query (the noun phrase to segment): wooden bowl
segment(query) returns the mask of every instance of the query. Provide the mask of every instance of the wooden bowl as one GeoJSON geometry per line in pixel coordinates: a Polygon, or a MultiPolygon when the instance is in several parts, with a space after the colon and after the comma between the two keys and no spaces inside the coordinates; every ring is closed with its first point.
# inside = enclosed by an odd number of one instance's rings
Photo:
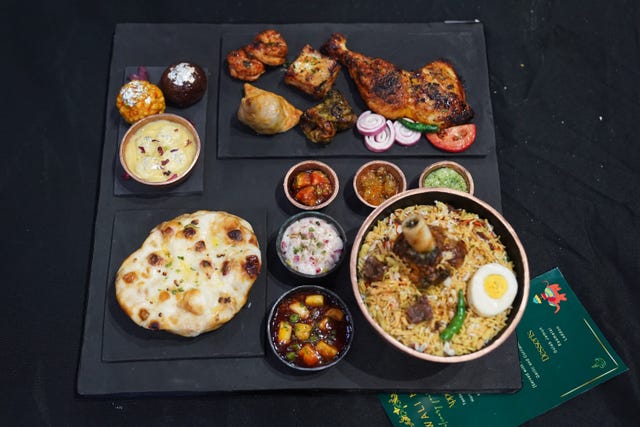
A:
{"type": "Polygon", "coordinates": [[[365,318],[372,328],[382,336],[386,342],[402,352],[416,358],[433,362],[446,363],[458,363],[470,361],[487,355],[504,343],[515,330],[525,311],[529,294],[530,282],[528,262],[525,251],[516,233],[499,212],[485,202],[467,193],[454,190],[418,188],[407,191],[388,200],[374,210],[365,220],[358,232],[353,243],[350,261],[350,277],[356,301],[365,318]],[[507,320],[506,326],[484,347],[474,352],[462,355],[444,356],[434,355],[419,351],[405,345],[393,337],[378,324],[370,314],[359,289],[357,265],[360,250],[366,236],[380,220],[386,218],[396,210],[416,205],[431,205],[436,201],[443,202],[455,208],[460,208],[475,214],[489,222],[505,247],[510,259],[514,266],[514,271],[518,284],[518,291],[507,320]]]}
{"type": "Polygon", "coordinates": [[[375,160],[364,164],[357,171],[353,180],[353,186],[355,193],[360,201],[367,206],[374,208],[378,206],[365,198],[364,194],[364,189],[361,180],[364,174],[372,170],[377,170],[378,168],[382,168],[391,175],[393,176],[398,184],[396,194],[406,191],[407,187],[407,183],[406,178],[402,170],[396,165],[387,161],[375,160]]]}
{"type": "Polygon", "coordinates": [[[126,132],[121,142],[119,152],[119,160],[126,174],[136,181],[146,185],[157,187],[172,186],[186,179],[193,169],[200,155],[201,149],[201,143],[200,138],[194,126],[187,119],[174,114],[164,113],[146,117],[134,123],[126,132]],[[184,149],[182,140],[169,148],[164,145],[165,141],[158,143],[150,143],[145,149],[142,145],[133,147],[141,132],[148,130],[150,125],[160,121],[171,122],[182,126],[186,132],[182,134],[185,138],[184,146],[194,144],[195,149],[189,148],[188,153],[193,153],[192,159],[189,155],[186,160],[180,163],[179,172],[172,171],[171,166],[176,165],[174,156],[174,163],[171,162],[172,154],[178,150],[184,149]],[[143,161],[163,169],[161,177],[147,178],[136,172],[135,162],[143,161]]]}
{"type": "Polygon", "coordinates": [[[451,161],[440,161],[430,165],[424,169],[420,176],[419,181],[419,188],[436,188],[434,187],[426,187],[424,183],[425,178],[432,172],[442,168],[448,168],[453,170],[462,176],[466,184],[467,188],[466,192],[472,195],[474,194],[474,182],[472,176],[468,170],[463,166],[458,163],[451,161]]]}
{"type": "Polygon", "coordinates": [[[337,175],[331,167],[325,163],[314,160],[305,160],[294,165],[286,172],[283,182],[283,187],[285,195],[292,204],[298,208],[304,210],[319,210],[329,205],[336,197],[339,191],[339,180],[337,175]],[[316,170],[323,172],[328,178],[333,189],[332,193],[327,199],[320,203],[311,205],[306,205],[298,201],[294,196],[292,186],[297,174],[302,172],[316,170]]]}

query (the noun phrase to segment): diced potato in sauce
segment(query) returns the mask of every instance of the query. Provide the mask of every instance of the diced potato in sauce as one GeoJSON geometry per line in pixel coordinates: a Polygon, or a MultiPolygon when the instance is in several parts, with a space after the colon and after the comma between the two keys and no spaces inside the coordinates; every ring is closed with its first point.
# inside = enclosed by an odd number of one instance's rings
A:
{"type": "Polygon", "coordinates": [[[331,308],[327,310],[325,314],[330,318],[338,321],[342,321],[344,317],[344,315],[343,311],[337,308],[331,308]]]}
{"type": "Polygon", "coordinates": [[[323,306],[324,304],[324,296],[319,294],[311,294],[313,295],[308,295],[305,299],[305,303],[310,306],[319,307],[323,306]]]}
{"type": "Polygon", "coordinates": [[[318,353],[311,344],[308,343],[303,345],[303,346],[298,353],[299,357],[302,359],[303,363],[307,366],[313,366],[318,363],[320,359],[320,355],[318,353]]]}
{"type": "Polygon", "coordinates": [[[336,356],[338,352],[338,350],[335,346],[330,345],[323,341],[319,341],[316,346],[316,349],[318,353],[325,358],[332,358],[336,356]]]}
{"type": "Polygon", "coordinates": [[[296,323],[294,326],[294,334],[297,339],[301,340],[305,340],[309,339],[312,329],[312,325],[310,324],[300,323],[296,323]]]}
{"type": "Polygon", "coordinates": [[[318,328],[324,332],[326,332],[332,329],[331,320],[331,319],[327,317],[323,317],[318,323],[318,328]]]}
{"type": "Polygon", "coordinates": [[[295,301],[291,303],[289,307],[292,311],[300,316],[300,318],[305,319],[310,315],[309,310],[305,305],[298,301],[295,301]]]}
{"type": "Polygon", "coordinates": [[[279,323],[278,330],[278,343],[282,345],[288,344],[291,340],[292,332],[292,326],[287,322],[282,321],[279,323]]]}

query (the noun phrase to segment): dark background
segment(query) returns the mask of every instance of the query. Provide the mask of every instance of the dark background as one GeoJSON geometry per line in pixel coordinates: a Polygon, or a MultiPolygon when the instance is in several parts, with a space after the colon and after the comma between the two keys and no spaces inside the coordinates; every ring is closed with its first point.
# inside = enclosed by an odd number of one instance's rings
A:
{"type": "Polygon", "coordinates": [[[147,425],[390,425],[375,394],[313,392],[216,394],[203,396],[87,399],[76,396],[75,385],[81,340],[104,130],[107,82],[114,25],[119,22],[289,23],[300,22],[422,22],[478,18],[485,27],[504,215],[517,231],[528,253],[532,276],[558,266],[591,315],[631,370],[534,420],[527,425],[633,425],[640,417],[640,390],[636,355],[640,349],[639,285],[640,142],[635,130],[640,111],[640,8],[632,1],[583,2],[525,1],[508,2],[416,1],[398,2],[383,1],[265,2],[252,1],[204,2],[164,1],[88,5],[83,2],[5,2],[0,6],[2,59],[2,140],[0,147],[0,211],[4,231],[0,245],[2,258],[2,333],[0,354],[2,398],[0,417],[11,425],[147,425]]]}

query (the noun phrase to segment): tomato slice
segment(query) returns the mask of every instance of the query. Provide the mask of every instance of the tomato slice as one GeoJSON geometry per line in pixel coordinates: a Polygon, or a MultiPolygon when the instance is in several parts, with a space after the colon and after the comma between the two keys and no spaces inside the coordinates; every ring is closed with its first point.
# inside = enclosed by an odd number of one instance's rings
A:
{"type": "Polygon", "coordinates": [[[476,124],[466,124],[450,127],[442,130],[436,133],[427,133],[426,136],[429,141],[436,147],[447,152],[462,152],[471,146],[475,140],[476,136],[476,124]]]}

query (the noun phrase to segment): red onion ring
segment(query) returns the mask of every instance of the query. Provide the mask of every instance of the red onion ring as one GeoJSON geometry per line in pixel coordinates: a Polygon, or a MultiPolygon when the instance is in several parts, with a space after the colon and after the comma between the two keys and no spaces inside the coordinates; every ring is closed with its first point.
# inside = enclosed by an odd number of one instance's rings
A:
{"type": "Polygon", "coordinates": [[[376,135],[382,131],[385,127],[386,123],[386,119],[381,115],[372,112],[368,110],[361,114],[358,118],[356,123],[356,127],[361,134],[367,136],[371,136],[376,135]]]}
{"type": "MultiPolygon", "coordinates": [[[[395,140],[401,145],[405,146],[409,146],[413,145],[417,143],[421,137],[421,133],[410,129],[404,126],[400,121],[396,120],[393,124],[395,131],[395,140]]],[[[410,120],[409,118],[405,120],[410,120]]]]}
{"type": "Polygon", "coordinates": [[[386,120],[384,128],[380,132],[375,135],[366,135],[364,139],[365,139],[365,145],[370,151],[377,152],[382,152],[387,150],[394,144],[396,136],[395,128],[393,124],[390,120],[386,120]]]}

